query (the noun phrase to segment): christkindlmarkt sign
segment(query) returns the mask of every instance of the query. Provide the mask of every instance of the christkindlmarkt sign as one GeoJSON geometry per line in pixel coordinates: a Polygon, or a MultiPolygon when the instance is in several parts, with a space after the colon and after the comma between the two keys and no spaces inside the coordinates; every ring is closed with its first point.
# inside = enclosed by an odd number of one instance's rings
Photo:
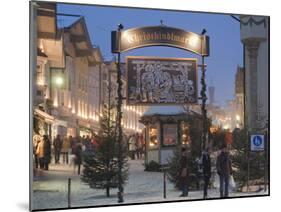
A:
{"type": "Polygon", "coordinates": [[[153,104],[174,104],[193,103],[197,103],[197,59],[181,58],[134,57],[130,56],[126,58],[127,84],[127,104],[130,105],[153,104]]]}
{"type": "Polygon", "coordinates": [[[134,28],[118,32],[119,31],[112,31],[112,52],[114,53],[123,52],[137,48],[149,46],[169,46],[179,48],[193,52],[202,56],[209,56],[209,37],[205,35],[202,35],[180,29],[164,26],[152,26],[146,27],[134,28]]]}

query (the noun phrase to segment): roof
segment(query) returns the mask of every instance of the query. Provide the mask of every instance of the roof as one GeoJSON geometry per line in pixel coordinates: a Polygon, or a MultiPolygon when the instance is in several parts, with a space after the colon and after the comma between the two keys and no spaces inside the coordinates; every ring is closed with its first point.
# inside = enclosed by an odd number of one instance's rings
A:
{"type": "Polygon", "coordinates": [[[144,112],[143,116],[161,115],[176,115],[185,114],[188,112],[181,106],[172,106],[168,105],[170,106],[149,106],[147,110],[144,112]]]}

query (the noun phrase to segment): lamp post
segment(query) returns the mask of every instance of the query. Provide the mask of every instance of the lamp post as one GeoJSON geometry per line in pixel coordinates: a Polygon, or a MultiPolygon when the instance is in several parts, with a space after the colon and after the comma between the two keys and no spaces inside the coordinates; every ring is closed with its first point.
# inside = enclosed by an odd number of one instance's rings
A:
{"type": "MultiPolygon", "coordinates": [[[[202,55],[201,60],[202,61],[201,68],[202,72],[201,79],[201,90],[200,94],[201,96],[200,98],[202,102],[201,109],[203,121],[202,138],[202,150],[205,150],[205,147],[207,138],[207,118],[206,103],[207,99],[206,92],[205,72],[206,72],[204,60],[204,55],[202,55]]],[[[207,32],[206,29],[203,29],[201,33],[201,35],[203,35],[207,32]]]]}
{"type": "Polygon", "coordinates": [[[120,54],[121,38],[120,40],[121,30],[124,28],[122,24],[118,24],[118,37],[119,43],[118,41],[119,46],[118,50],[117,72],[117,86],[118,84],[117,93],[118,97],[117,102],[117,133],[118,153],[118,203],[120,203],[124,202],[123,195],[124,188],[123,187],[123,179],[122,174],[123,158],[123,154],[122,137],[123,135],[121,123],[122,117],[122,112],[121,110],[123,97],[122,96],[122,83],[123,85],[121,78],[121,69],[120,65],[121,61],[121,52],[120,54]]]}

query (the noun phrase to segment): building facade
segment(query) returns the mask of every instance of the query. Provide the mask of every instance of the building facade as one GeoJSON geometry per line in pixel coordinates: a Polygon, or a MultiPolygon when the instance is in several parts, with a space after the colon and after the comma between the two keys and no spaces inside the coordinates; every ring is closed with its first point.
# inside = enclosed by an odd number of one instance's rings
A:
{"type": "Polygon", "coordinates": [[[240,16],[241,40],[244,45],[245,49],[245,101],[246,123],[250,131],[254,131],[261,127],[267,126],[268,118],[268,103],[269,99],[268,94],[268,82],[269,68],[268,70],[269,62],[269,53],[268,49],[269,39],[268,35],[269,33],[269,21],[267,17],[261,16],[248,16],[244,15],[240,16]]]}
{"type": "MultiPolygon", "coordinates": [[[[117,87],[117,70],[115,61],[104,62],[100,49],[92,44],[85,20],[82,16],[67,27],[58,28],[56,17],[56,4],[49,3],[38,3],[37,16],[37,68],[33,75],[34,80],[33,93],[34,128],[37,133],[49,135],[52,139],[58,134],[62,136],[90,136],[98,132],[99,128],[99,121],[102,115],[102,108],[104,104],[111,104],[114,108],[111,119],[116,119],[117,87]]],[[[127,106],[124,100],[122,109],[123,115],[122,124],[126,134],[133,134],[142,130],[143,126],[138,120],[144,111],[144,107],[132,106],[127,106]]],[[[123,97],[126,96],[125,66],[122,64],[123,97]]]]}
{"type": "Polygon", "coordinates": [[[56,24],[56,7],[54,4],[44,3],[37,3],[37,30],[36,34],[37,40],[36,65],[36,70],[32,71],[33,87],[32,95],[33,99],[33,125],[34,133],[42,135],[44,134],[52,136],[53,131],[53,127],[56,121],[56,119],[52,113],[53,105],[53,91],[52,89],[53,83],[51,74],[53,69],[61,69],[65,66],[64,55],[62,45],[62,40],[61,33],[58,32],[56,24]]]}
{"type": "MultiPolygon", "coordinates": [[[[64,28],[64,49],[66,60],[66,64],[64,74],[65,84],[64,88],[59,92],[63,93],[64,99],[63,97],[64,102],[60,102],[60,107],[64,106],[67,110],[65,114],[66,115],[65,119],[67,123],[67,135],[78,136],[90,136],[94,133],[96,133],[99,127],[98,123],[100,111],[100,78],[103,60],[99,48],[93,48],[86,25],[85,19],[82,17],[68,27],[64,28]]],[[[57,115],[63,116],[62,115],[64,111],[60,110],[57,115]]]]}

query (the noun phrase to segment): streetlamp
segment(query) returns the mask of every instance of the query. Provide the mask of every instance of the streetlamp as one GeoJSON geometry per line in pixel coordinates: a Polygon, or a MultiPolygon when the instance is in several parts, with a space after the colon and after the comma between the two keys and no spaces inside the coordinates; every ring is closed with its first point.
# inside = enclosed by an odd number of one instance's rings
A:
{"type": "MultiPolygon", "coordinates": [[[[53,74],[53,72],[58,72],[58,69],[61,73],[63,71],[60,69],[55,68],[51,68],[50,71],[50,86],[49,99],[47,103],[47,104],[49,111],[50,115],[52,115],[53,108],[54,106],[58,106],[58,104],[53,101],[54,98],[52,94],[53,94],[53,85],[54,87],[55,88],[62,88],[65,83],[65,81],[63,75],[61,74],[55,73],[57,74],[53,74]]],[[[52,130],[50,126],[49,131],[49,135],[52,136],[52,130]]]]}
{"type": "MultiPolygon", "coordinates": [[[[52,94],[52,86],[55,86],[53,87],[59,89],[63,87],[64,83],[64,79],[62,75],[60,74],[56,74],[55,77],[54,75],[52,79],[51,77],[52,82],[51,83],[50,91],[51,91],[50,93],[52,94]]],[[[58,106],[58,96],[54,96],[53,99],[53,104],[54,106],[58,106]],[[56,98],[56,102],[55,100],[56,98]]]]}
{"type": "Polygon", "coordinates": [[[62,76],[56,76],[54,80],[56,86],[60,87],[64,84],[64,80],[62,76]]]}
{"type": "Polygon", "coordinates": [[[236,115],[236,119],[239,123],[240,119],[240,116],[238,115],[236,115]]]}

